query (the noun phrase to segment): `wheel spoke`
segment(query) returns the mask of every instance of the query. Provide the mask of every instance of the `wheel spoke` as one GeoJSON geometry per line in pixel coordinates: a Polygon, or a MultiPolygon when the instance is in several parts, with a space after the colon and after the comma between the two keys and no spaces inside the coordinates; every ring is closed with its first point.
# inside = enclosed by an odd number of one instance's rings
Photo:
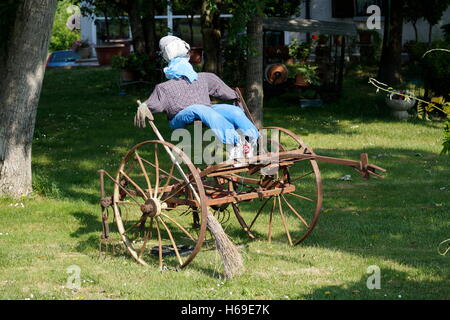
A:
{"type": "Polygon", "coordinates": [[[287,205],[290,209],[302,222],[308,229],[309,227],[309,226],[305,219],[298,213],[288,201],[284,195],[282,195],[283,198],[287,205]]]}
{"type": "Polygon", "coordinates": [[[119,183],[114,179],[105,171],[105,173],[113,182],[115,184],[128,195],[129,195],[132,200],[139,206],[142,205],[129,193],[130,192],[126,190],[128,189],[126,189],[119,183]]]}
{"type": "Polygon", "coordinates": [[[159,255],[159,262],[160,270],[162,270],[163,266],[162,248],[161,232],[160,231],[159,222],[157,218],[156,227],[158,239],[159,255]]]}
{"type": "Polygon", "coordinates": [[[280,214],[284,227],[286,234],[288,238],[288,240],[291,246],[293,245],[292,241],[288,228],[287,223],[283,214],[282,204],[281,202],[281,198],[282,197],[278,196],[278,202],[279,206],[280,214]]]}
{"type": "Polygon", "coordinates": [[[272,197],[267,198],[266,200],[260,208],[252,221],[249,227],[248,226],[248,231],[250,231],[254,224],[257,219],[264,208],[268,202],[272,197]]]}
{"type": "Polygon", "coordinates": [[[147,217],[146,215],[143,215],[138,221],[127,229],[126,229],[124,233],[126,233],[132,229],[137,226],[140,226],[144,221],[144,224],[147,217]]]}
{"type": "Polygon", "coordinates": [[[122,170],[120,170],[120,173],[142,194],[145,200],[149,199],[148,198],[148,196],[146,194],[137,183],[133,180],[122,170]]]}
{"type": "Polygon", "coordinates": [[[185,228],[181,226],[181,224],[177,222],[174,218],[170,217],[170,216],[163,213],[160,214],[162,215],[172,222],[182,230],[191,240],[195,242],[196,241],[193,237],[185,228]]]}
{"type": "Polygon", "coordinates": [[[145,179],[146,180],[149,191],[149,193],[152,188],[150,180],[144,165],[141,158],[138,154],[136,150],[135,152],[135,155],[138,161],[142,171],[143,171],[145,179]]]}
{"type": "Polygon", "coordinates": [[[168,186],[169,186],[170,182],[171,181],[173,177],[173,173],[175,165],[175,163],[173,163],[171,168],[170,171],[169,175],[165,184],[161,193],[158,198],[158,199],[162,199],[161,198],[166,191],[168,186]]]}
{"type": "Polygon", "coordinates": [[[310,171],[312,172],[309,172],[301,176],[297,177],[296,177],[293,179],[291,179],[290,183],[292,183],[305,177],[314,173],[314,171],[310,171]]]}
{"type": "Polygon", "coordinates": [[[170,231],[170,230],[164,222],[159,216],[158,218],[160,222],[161,222],[165,229],[170,239],[172,245],[174,249],[176,255],[178,259],[180,265],[183,265],[183,263],[177,247],[171,232],[170,231]]]}
{"type": "Polygon", "coordinates": [[[269,243],[271,242],[272,234],[272,227],[273,215],[276,204],[276,199],[274,196],[273,201],[273,202],[271,210],[269,217],[269,224],[268,239],[269,243]]]}
{"type": "MultiPolygon", "coordinates": [[[[154,168],[156,168],[156,166],[152,163],[144,158],[141,158],[143,162],[144,162],[153,167],[154,168]]],[[[168,175],[170,174],[166,171],[160,168],[159,167],[159,171],[160,171],[165,174],[168,175]]],[[[173,179],[177,180],[179,182],[183,182],[184,180],[178,178],[174,176],[173,175],[173,179]]]]}
{"type": "Polygon", "coordinates": [[[289,194],[305,200],[312,202],[314,202],[314,200],[307,197],[296,194],[292,192],[293,193],[289,193],[289,194]]]}
{"type": "Polygon", "coordinates": [[[140,250],[138,257],[141,258],[144,252],[144,250],[146,246],[148,240],[151,239],[152,234],[153,216],[150,221],[150,226],[147,232],[146,233],[143,244],[140,250]]]}
{"type": "Polygon", "coordinates": [[[155,189],[154,198],[157,198],[157,194],[159,186],[159,166],[158,149],[158,145],[156,144],[154,145],[155,159],[156,176],[155,189]]]}

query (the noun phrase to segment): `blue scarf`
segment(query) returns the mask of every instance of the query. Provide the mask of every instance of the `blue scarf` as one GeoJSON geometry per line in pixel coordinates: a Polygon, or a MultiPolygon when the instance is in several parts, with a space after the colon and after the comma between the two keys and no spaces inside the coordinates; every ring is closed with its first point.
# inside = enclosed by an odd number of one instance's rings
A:
{"type": "Polygon", "coordinates": [[[188,79],[190,83],[198,79],[198,74],[194,70],[192,66],[189,62],[189,57],[178,57],[171,60],[166,68],[164,68],[164,72],[167,79],[178,79],[184,76],[188,79]]]}

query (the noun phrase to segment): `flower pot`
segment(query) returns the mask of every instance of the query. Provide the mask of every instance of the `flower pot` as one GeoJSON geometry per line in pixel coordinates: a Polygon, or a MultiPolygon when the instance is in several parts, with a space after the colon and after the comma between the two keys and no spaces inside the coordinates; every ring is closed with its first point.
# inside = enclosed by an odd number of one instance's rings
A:
{"type": "Polygon", "coordinates": [[[81,59],[86,59],[90,57],[90,49],[92,48],[88,47],[83,47],[85,48],[79,48],[77,51],[77,52],[80,56],[81,59]]]}
{"type": "Polygon", "coordinates": [[[387,106],[391,109],[391,113],[393,117],[399,120],[404,120],[409,118],[409,115],[407,111],[413,107],[416,103],[415,99],[408,100],[392,99],[391,97],[387,97],[386,102],[387,106]]]}
{"type": "Polygon", "coordinates": [[[264,75],[265,75],[265,79],[269,84],[273,84],[277,85],[286,82],[288,77],[288,71],[286,67],[282,64],[271,64],[266,67],[264,75]]]}
{"type": "Polygon", "coordinates": [[[199,64],[202,62],[202,58],[203,48],[199,47],[192,47],[190,50],[190,58],[189,62],[195,65],[199,64]]]}
{"type": "Polygon", "coordinates": [[[139,80],[139,76],[140,76],[138,72],[131,70],[126,69],[122,69],[121,72],[122,81],[127,82],[135,81],[139,80]]]}
{"type": "Polygon", "coordinates": [[[300,74],[296,74],[295,79],[295,84],[296,86],[305,87],[309,86],[310,84],[306,78],[306,77],[300,74]]]}
{"type": "Polygon", "coordinates": [[[126,55],[124,54],[127,50],[126,46],[123,44],[119,44],[115,45],[97,46],[96,47],[97,58],[100,65],[111,65],[111,60],[113,56],[122,56],[126,55]]]}

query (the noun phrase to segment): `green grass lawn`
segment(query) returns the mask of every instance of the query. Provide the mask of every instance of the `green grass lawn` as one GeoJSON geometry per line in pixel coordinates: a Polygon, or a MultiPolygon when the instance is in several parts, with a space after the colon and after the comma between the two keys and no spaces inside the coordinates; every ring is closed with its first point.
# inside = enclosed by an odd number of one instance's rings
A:
{"type": "MultiPolygon", "coordinates": [[[[367,85],[367,74],[355,72],[348,76],[341,102],[321,108],[301,109],[287,99],[272,99],[266,104],[264,124],[285,127],[299,134],[318,154],[358,160],[360,152],[368,152],[371,162],[388,169],[385,179],[362,180],[355,171],[345,167],[320,163],[325,195],[323,209],[318,225],[310,237],[298,247],[288,247],[281,224],[275,226],[273,242],[268,243],[264,237],[267,231],[267,214],[256,222],[256,233],[262,236],[256,241],[248,240],[233,217],[225,227],[235,242],[241,244],[246,270],[244,274],[229,281],[222,280],[222,264],[215,249],[205,248],[187,268],[178,272],[171,269],[160,273],[157,266],[141,267],[119,247],[99,250],[100,223],[98,169],[102,168],[114,173],[125,152],[135,144],[155,137],[149,129],[139,131],[133,125],[136,98],[143,99],[150,94],[151,88],[130,88],[125,96],[118,95],[117,74],[110,69],[74,69],[70,70],[51,70],[46,73],[39,109],[33,147],[34,196],[21,199],[0,199],[0,299],[450,299],[450,277],[449,256],[439,256],[437,249],[439,243],[450,237],[450,158],[439,155],[443,133],[443,124],[439,122],[395,122],[384,116],[383,98],[367,85]],[[381,270],[381,290],[369,290],[366,286],[367,268],[376,264],[381,270]],[[81,269],[81,288],[75,291],[67,288],[67,267],[77,264],[81,269]],[[344,174],[352,174],[352,181],[338,180],[344,174]]],[[[164,115],[156,115],[156,122],[165,137],[171,136],[164,115]]],[[[244,216],[251,216],[254,206],[244,206],[244,216]]]]}

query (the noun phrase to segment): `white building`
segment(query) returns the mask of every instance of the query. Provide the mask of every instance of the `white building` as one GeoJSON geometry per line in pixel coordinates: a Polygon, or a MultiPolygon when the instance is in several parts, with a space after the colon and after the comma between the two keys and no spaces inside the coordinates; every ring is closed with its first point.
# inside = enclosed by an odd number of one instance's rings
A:
{"type": "MultiPolygon", "coordinates": [[[[346,22],[355,23],[358,29],[366,29],[366,22],[368,17],[366,13],[367,7],[374,4],[381,5],[382,0],[304,0],[301,5],[301,11],[300,18],[312,19],[335,22],[346,22]]],[[[171,6],[168,6],[165,15],[159,15],[155,17],[157,28],[163,32],[168,32],[165,30],[171,30],[178,35],[186,33],[187,19],[187,15],[174,15],[171,6]]],[[[89,17],[82,17],[81,22],[81,34],[82,40],[87,40],[92,44],[96,45],[101,43],[101,30],[104,23],[104,17],[93,18],[89,17]]],[[[433,27],[432,34],[433,40],[442,38],[443,33],[440,26],[450,23],[450,6],[444,14],[442,19],[437,25],[433,27]]],[[[417,24],[419,41],[428,41],[428,36],[429,24],[422,19],[417,24]]],[[[194,21],[194,31],[195,33],[193,46],[197,46],[201,44],[200,22],[200,16],[196,15],[194,21]]],[[[403,30],[403,42],[415,39],[414,29],[411,23],[405,23],[403,30]]],[[[284,32],[284,44],[288,44],[291,39],[303,37],[301,35],[290,32],[284,32]]],[[[121,28],[119,37],[124,38],[131,38],[130,30],[126,23],[126,26],[121,28]]],[[[223,18],[228,18],[232,15],[222,15],[223,18]]],[[[381,36],[383,32],[382,27],[379,31],[381,36]]]]}

